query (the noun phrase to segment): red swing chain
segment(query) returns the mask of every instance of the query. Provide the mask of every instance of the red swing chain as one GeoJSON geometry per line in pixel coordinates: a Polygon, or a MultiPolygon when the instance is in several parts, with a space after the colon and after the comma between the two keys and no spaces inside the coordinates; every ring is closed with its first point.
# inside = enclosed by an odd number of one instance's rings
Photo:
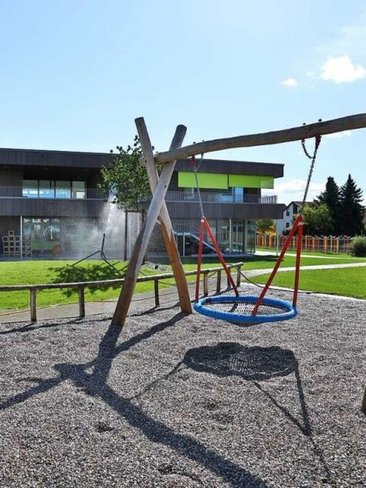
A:
{"type": "MultiPolygon", "coordinates": [[[[227,265],[220,250],[216,239],[213,233],[208,221],[204,215],[203,206],[200,191],[198,180],[196,162],[195,156],[192,156],[191,158],[194,170],[196,185],[201,212],[201,217],[199,231],[199,246],[197,264],[196,289],[195,290],[195,300],[199,301],[200,281],[201,270],[203,251],[203,246],[204,236],[205,230],[213,246],[221,264],[222,265],[227,276],[229,282],[234,291],[236,296],[239,296],[239,291],[238,293],[237,287],[232,277],[230,270],[227,265]]],[[[202,160],[203,154],[201,158],[202,160]]]]}

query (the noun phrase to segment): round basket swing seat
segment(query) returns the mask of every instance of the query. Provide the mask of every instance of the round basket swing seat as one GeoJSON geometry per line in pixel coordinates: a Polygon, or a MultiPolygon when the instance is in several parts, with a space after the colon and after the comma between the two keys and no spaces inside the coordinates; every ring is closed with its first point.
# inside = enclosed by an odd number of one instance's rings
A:
{"type": "Polygon", "coordinates": [[[279,299],[264,297],[255,315],[252,314],[253,309],[259,297],[250,295],[244,296],[231,296],[219,295],[221,296],[206,297],[199,300],[194,306],[196,312],[209,317],[223,320],[241,325],[252,325],[267,322],[271,322],[287,320],[294,318],[298,315],[297,307],[287,301],[279,299]]]}

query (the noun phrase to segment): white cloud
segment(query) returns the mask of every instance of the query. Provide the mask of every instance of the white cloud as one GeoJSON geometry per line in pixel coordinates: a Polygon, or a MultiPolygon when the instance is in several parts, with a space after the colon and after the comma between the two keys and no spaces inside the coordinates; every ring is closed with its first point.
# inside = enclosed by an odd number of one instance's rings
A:
{"type": "Polygon", "coordinates": [[[352,131],[350,130],[346,130],[344,131],[336,133],[328,134],[327,134],[322,137],[326,138],[337,138],[350,137],[352,133],[352,131]]]}
{"type": "MultiPolygon", "coordinates": [[[[292,201],[303,201],[304,192],[306,185],[306,180],[300,179],[293,179],[287,181],[275,182],[275,189],[271,190],[263,191],[263,196],[268,195],[277,195],[278,199],[277,198],[278,203],[283,203],[288,204],[292,201]]],[[[311,201],[315,199],[321,192],[325,190],[325,183],[320,183],[312,182],[310,185],[307,198],[307,201],[311,201]]]]}
{"type": "Polygon", "coordinates": [[[288,87],[294,87],[298,86],[298,83],[296,79],[292,78],[287,78],[289,79],[283,80],[281,84],[288,87]]]}
{"type": "Polygon", "coordinates": [[[352,82],[366,77],[366,68],[359,64],[354,64],[348,55],[342,55],[344,56],[329,58],[322,66],[322,71],[320,76],[323,80],[328,81],[332,81],[336,83],[343,83],[352,82]]]}

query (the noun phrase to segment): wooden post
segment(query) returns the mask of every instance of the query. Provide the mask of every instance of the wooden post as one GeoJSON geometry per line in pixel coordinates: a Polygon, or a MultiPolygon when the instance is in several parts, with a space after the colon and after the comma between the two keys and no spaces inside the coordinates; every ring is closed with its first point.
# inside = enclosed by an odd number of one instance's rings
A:
{"type": "Polygon", "coordinates": [[[217,271],[217,275],[216,288],[216,293],[220,293],[221,289],[221,270],[219,271],[217,271]]]}
{"type": "Polygon", "coordinates": [[[78,287],[79,305],[79,316],[80,318],[84,318],[85,316],[85,289],[83,285],[81,285],[78,287]]]}
{"type": "Polygon", "coordinates": [[[128,257],[128,248],[127,250],[128,242],[128,210],[125,210],[124,219],[125,234],[124,235],[124,261],[127,261],[128,257]]]}
{"type": "MultiPolygon", "coordinates": [[[[151,236],[158,217],[174,170],[175,161],[164,166],[150,204],[145,221],[136,240],[127,271],[125,281],[120,294],[112,320],[112,325],[116,325],[123,326],[128,312],[139,271],[141,267],[148,245],[151,236]]],[[[172,144],[176,147],[180,146],[184,138],[187,128],[181,125],[177,127],[172,144]]]]}
{"type": "Polygon", "coordinates": [[[37,302],[36,297],[37,289],[35,288],[30,288],[30,316],[31,322],[36,322],[37,320],[37,302]]]}
{"type": "MultiPolygon", "coordinates": [[[[170,218],[166,203],[163,200],[159,215],[159,221],[165,245],[176,283],[179,300],[182,312],[187,313],[192,313],[192,309],[187,282],[174,235],[173,227],[170,218]]],[[[148,132],[143,117],[136,119],[135,123],[137,128],[144,157],[144,163],[146,168],[152,194],[154,194],[159,181],[159,176],[156,167],[152,148],[148,132]]],[[[171,144],[171,148],[181,146],[182,140],[177,140],[175,135],[171,144]]],[[[175,161],[170,166],[174,171],[175,161]]]]}
{"type": "Polygon", "coordinates": [[[203,271],[203,288],[204,296],[208,296],[209,292],[208,281],[208,272],[203,271]]]}
{"type": "Polygon", "coordinates": [[[365,390],[362,403],[361,410],[366,416],[366,388],[365,390]]]}
{"type": "Polygon", "coordinates": [[[239,288],[241,284],[241,265],[238,265],[237,268],[237,275],[236,286],[239,288]]]}
{"type": "Polygon", "coordinates": [[[158,279],[155,279],[154,282],[154,291],[155,301],[155,305],[157,308],[160,304],[159,293],[159,283],[158,279]]]}

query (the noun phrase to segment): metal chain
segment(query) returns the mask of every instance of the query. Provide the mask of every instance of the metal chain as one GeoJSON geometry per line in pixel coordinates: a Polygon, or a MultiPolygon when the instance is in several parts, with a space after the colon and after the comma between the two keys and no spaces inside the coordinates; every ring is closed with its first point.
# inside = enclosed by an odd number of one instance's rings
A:
{"type": "Polygon", "coordinates": [[[202,163],[204,154],[202,152],[201,156],[200,161],[198,165],[196,165],[196,161],[195,156],[192,156],[191,158],[194,170],[194,174],[195,178],[197,192],[201,213],[201,218],[204,218],[204,212],[202,200],[200,192],[200,190],[197,173],[202,163]]]}
{"type": "Polygon", "coordinates": [[[299,212],[301,214],[302,214],[306,201],[314,168],[318,149],[321,141],[321,135],[316,135],[315,138],[315,146],[314,150],[313,155],[310,155],[306,148],[304,139],[300,140],[305,154],[311,161],[306,185],[302,202],[299,212]]]}

